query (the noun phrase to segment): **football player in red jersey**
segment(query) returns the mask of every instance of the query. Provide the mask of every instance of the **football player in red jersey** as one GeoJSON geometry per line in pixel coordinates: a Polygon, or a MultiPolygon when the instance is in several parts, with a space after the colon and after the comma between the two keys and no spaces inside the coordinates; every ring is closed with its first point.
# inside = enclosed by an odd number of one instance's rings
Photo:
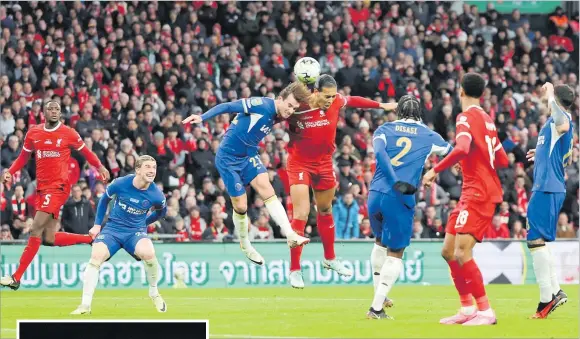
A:
{"type": "MultiPolygon", "coordinates": [[[[336,175],[333,168],[332,156],[336,148],[335,139],[340,110],[345,107],[392,110],[396,108],[397,103],[383,104],[363,97],[349,96],[343,96],[337,93],[337,83],[331,75],[322,75],[317,80],[313,93],[309,99],[309,104],[301,107],[302,111],[295,112],[289,119],[290,132],[289,153],[287,168],[290,185],[290,191],[293,208],[293,216],[292,227],[298,234],[303,235],[310,210],[310,186],[314,191],[314,197],[317,207],[317,226],[324,250],[324,256],[323,267],[337,271],[340,275],[347,276],[352,275],[352,271],[346,267],[337,259],[334,251],[335,233],[334,221],[332,214],[332,203],[335,193],[337,184],[336,175]]],[[[301,271],[300,261],[302,246],[291,249],[290,283],[293,288],[304,288],[304,283],[301,271]]]]}
{"type": "Polygon", "coordinates": [[[13,174],[23,168],[31,157],[33,151],[36,155],[37,195],[36,202],[36,211],[29,240],[20,259],[20,263],[15,273],[11,276],[6,276],[0,279],[0,285],[16,290],[20,287],[20,279],[38,252],[41,243],[48,246],[68,246],[78,244],[90,244],[93,239],[88,235],[82,235],[63,232],[56,232],[56,225],[62,205],[67,201],[70,191],[70,184],[68,178],[68,170],[71,148],[79,151],[91,165],[97,167],[101,176],[107,182],[109,178],[109,173],[94,153],[87,149],[79,134],[73,129],[61,123],[61,108],[59,103],[55,101],[48,101],[44,106],[45,124],[32,126],[26,134],[21,152],[10,168],[2,174],[2,183],[10,182],[13,174]]]}
{"type": "Polygon", "coordinates": [[[473,248],[477,242],[481,242],[490,225],[498,203],[503,201],[503,193],[496,169],[508,166],[508,157],[500,142],[494,121],[478,104],[486,86],[485,81],[480,75],[473,73],[466,73],[462,79],[461,102],[463,112],[456,117],[456,145],[452,152],[425,175],[422,183],[429,187],[436,177],[438,173],[460,162],[463,175],[463,184],[461,198],[456,208],[449,216],[443,248],[442,255],[449,265],[453,281],[460,297],[462,307],[456,315],[441,319],[441,324],[491,325],[496,323],[496,317],[490,306],[486,294],[482,275],[472,255],[473,248]],[[473,303],[474,297],[478,307],[473,303]]]}

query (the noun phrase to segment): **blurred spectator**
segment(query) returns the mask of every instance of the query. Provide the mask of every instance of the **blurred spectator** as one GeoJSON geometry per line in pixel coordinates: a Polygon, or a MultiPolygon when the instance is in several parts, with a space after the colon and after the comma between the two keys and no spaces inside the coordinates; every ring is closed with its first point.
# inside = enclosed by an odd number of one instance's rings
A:
{"type": "Polygon", "coordinates": [[[89,200],[82,195],[82,191],[80,185],[76,184],[71,187],[71,198],[67,201],[63,207],[61,215],[61,222],[63,229],[67,232],[81,234],[87,234],[90,229],[94,224],[95,218],[95,211],[89,200]]]}
{"type": "Polygon", "coordinates": [[[495,215],[492,220],[492,224],[490,228],[488,230],[485,236],[486,239],[508,239],[510,238],[510,234],[509,230],[506,225],[502,223],[501,217],[499,215],[495,215]]]}
{"type": "Polygon", "coordinates": [[[360,232],[358,215],[359,207],[357,202],[355,201],[352,193],[346,193],[343,197],[338,200],[335,204],[332,211],[334,219],[336,231],[336,237],[339,239],[354,239],[359,238],[360,232]]]}
{"type": "Polygon", "coordinates": [[[558,220],[557,227],[557,232],[556,237],[559,238],[576,238],[576,233],[573,226],[569,223],[568,216],[566,213],[560,213],[558,220]]]}
{"type": "Polygon", "coordinates": [[[13,240],[13,238],[10,230],[10,226],[7,224],[3,224],[0,229],[0,240],[13,240]]]}
{"type": "Polygon", "coordinates": [[[523,226],[521,221],[520,220],[516,220],[513,225],[512,230],[512,238],[520,240],[526,240],[527,238],[527,231],[523,226]]]}

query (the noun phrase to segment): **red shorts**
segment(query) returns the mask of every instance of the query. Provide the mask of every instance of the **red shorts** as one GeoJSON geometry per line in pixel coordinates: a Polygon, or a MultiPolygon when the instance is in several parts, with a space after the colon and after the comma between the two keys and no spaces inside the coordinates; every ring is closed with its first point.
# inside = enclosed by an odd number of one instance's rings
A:
{"type": "Polygon", "coordinates": [[[41,211],[50,214],[52,214],[54,219],[58,219],[62,206],[65,204],[69,197],[70,189],[61,188],[54,188],[52,189],[48,189],[37,191],[36,204],[36,211],[41,211]]]}
{"type": "Polygon", "coordinates": [[[450,215],[446,227],[445,232],[453,235],[460,234],[471,234],[478,242],[482,241],[488,229],[491,225],[497,204],[496,203],[482,202],[472,202],[460,201],[450,215]]]}
{"type": "Polygon", "coordinates": [[[308,163],[304,162],[298,163],[299,162],[288,160],[287,170],[290,186],[301,184],[307,185],[318,191],[325,191],[336,187],[337,185],[336,174],[333,168],[332,161],[333,160],[321,162],[308,163]]]}

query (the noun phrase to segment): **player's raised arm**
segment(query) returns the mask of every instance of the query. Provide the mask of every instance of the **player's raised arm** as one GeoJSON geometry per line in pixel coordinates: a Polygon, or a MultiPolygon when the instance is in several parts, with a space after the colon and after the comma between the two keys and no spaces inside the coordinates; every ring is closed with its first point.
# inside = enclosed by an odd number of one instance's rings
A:
{"type": "Polygon", "coordinates": [[[344,102],[343,107],[358,108],[363,108],[361,109],[370,108],[380,108],[384,110],[389,111],[393,110],[397,108],[397,103],[380,103],[376,101],[362,97],[358,96],[347,96],[343,97],[344,102]]]}
{"type": "Polygon", "coordinates": [[[98,169],[99,173],[104,181],[108,181],[110,177],[109,173],[105,166],[101,163],[99,159],[95,153],[88,149],[80,136],[74,129],[70,129],[70,136],[69,134],[71,148],[72,148],[80,152],[82,156],[86,159],[89,164],[98,169]]]}
{"type": "Polygon", "coordinates": [[[249,104],[249,100],[245,99],[241,99],[236,101],[219,104],[212,108],[202,115],[198,115],[194,114],[183,120],[182,124],[193,123],[200,123],[204,121],[225,113],[243,113],[248,114],[249,104]]]}
{"type": "Polygon", "coordinates": [[[574,92],[566,87],[568,86],[557,86],[556,90],[551,83],[547,82],[542,88],[547,99],[548,103],[548,107],[551,111],[551,115],[555,123],[557,132],[561,134],[568,132],[570,128],[570,118],[566,112],[561,106],[561,104],[565,105],[569,103],[571,105],[574,99],[574,92]],[[559,104],[555,97],[557,96],[560,101],[566,101],[559,104]],[[557,89],[558,93],[554,93],[557,89]]]}

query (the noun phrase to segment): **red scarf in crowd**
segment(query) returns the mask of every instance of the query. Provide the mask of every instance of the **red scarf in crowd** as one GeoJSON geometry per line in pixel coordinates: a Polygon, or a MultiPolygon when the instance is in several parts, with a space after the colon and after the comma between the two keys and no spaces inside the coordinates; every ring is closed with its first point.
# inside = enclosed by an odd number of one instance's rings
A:
{"type": "Polygon", "coordinates": [[[520,188],[516,187],[517,199],[517,203],[518,207],[522,209],[523,213],[527,213],[528,199],[527,193],[525,189],[526,188],[520,188]]]}
{"type": "Polygon", "coordinates": [[[19,200],[12,196],[11,203],[14,217],[21,217],[19,216],[25,217],[26,215],[26,211],[27,207],[26,202],[24,198],[22,198],[19,200]]]}

